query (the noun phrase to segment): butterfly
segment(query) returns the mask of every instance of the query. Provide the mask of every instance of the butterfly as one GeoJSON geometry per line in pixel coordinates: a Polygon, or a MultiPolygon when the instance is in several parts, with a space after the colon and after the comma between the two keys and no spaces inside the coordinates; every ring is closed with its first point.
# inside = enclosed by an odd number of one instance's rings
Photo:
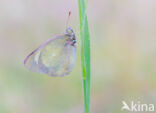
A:
{"type": "Polygon", "coordinates": [[[73,67],[75,63],[76,57],[76,39],[75,34],[70,26],[65,31],[65,32],[66,33],[55,36],[54,36],[42,44],[28,55],[24,61],[24,64],[26,68],[34,72],[45,74],[58,77],[65,76],[67,75],[71,72],[73,67]]]}

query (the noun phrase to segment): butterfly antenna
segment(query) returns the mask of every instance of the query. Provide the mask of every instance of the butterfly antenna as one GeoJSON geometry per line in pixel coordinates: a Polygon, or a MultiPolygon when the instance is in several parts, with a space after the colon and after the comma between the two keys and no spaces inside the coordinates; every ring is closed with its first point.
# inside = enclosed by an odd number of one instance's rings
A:
{"type": "Polygon", "coordinates": [[[71,13],[71,11],[69,11],[66,23],[66,30],[68,26],[71,13]]]}

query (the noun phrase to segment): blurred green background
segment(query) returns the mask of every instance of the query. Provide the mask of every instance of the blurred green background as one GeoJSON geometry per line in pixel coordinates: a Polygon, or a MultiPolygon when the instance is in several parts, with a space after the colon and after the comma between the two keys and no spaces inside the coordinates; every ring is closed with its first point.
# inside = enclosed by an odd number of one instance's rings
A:
{"type": "MultiPolygon", "coordinates": [[[[78,0],[0,0],[0,113],[83,113],[83,102],[81,76],[80,45],[78,7],[78,0]],[[78,42],[77,45],[77,59],[75,67],[70,75],[62,78],[57,78],[31,72],[24,67],[23,62],[26,56],[39,45],[52,36],[64,32],[68,13],[68,10],[72,12],[70,20],[70,25],[74,30],[76,34],[78,42]]],[[[156,0],[89,0],[87,12],[91,36],[91,42],[92,86],[91,113],[131,113],[127,111],[121,111],[122,103],[123,100],[129,103],[132,101],[150,104],[156,104],[156,0]]]]}

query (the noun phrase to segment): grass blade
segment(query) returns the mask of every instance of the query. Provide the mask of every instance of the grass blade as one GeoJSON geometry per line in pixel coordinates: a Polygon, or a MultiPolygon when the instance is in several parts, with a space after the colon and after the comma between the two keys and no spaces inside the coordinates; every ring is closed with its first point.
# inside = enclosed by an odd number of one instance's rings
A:
{"type": "Polygon", "coordinates": [[[83,91],[84,107],[84,113],[90,113],[90,91],[91,87],[90,78],[91,80],[90,73],[90,39],[88,23],[87,19],[86,10],[86,5],[88,2],[88,0],[86,1],[82,0],[78,0],[79,6],[79,10],[80,24],[80,28],[81,44],[81,57],[82,71],[82,75],[83,91]]]}

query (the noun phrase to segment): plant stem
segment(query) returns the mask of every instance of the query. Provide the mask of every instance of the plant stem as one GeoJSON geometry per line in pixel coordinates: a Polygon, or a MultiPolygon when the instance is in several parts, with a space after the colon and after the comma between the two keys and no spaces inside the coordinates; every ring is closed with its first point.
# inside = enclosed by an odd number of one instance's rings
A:
{"type": "Polygon", "coordinates": [[[88,1],[85,2],[84,0],[78,0],[79,6],[79,10],[80,24],[80,28],[81,44],[81,56],[82,72],[82,78],[83,88],[83,92],[84,108],[84,113],[90,113],[90,90],[91,88],[90,77],[91,79],[90,74],[90,38],[88,24],[86,12],[86,5],[88,1]]]}

